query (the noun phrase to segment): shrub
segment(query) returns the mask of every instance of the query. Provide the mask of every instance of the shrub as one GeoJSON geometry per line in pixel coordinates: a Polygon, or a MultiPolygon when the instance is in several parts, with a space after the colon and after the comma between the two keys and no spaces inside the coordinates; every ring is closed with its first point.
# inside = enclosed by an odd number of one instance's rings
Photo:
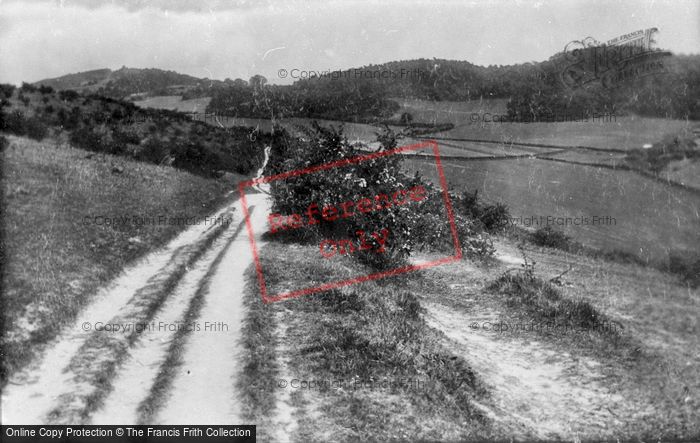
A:
{"type": "Polygon", "coordinates": [[[10,98],[16,88],[15,85],[9,84],[0,84],[0,95],[1,95],[5,98],[10,98]]]}
{"type": "Polygon", "coordinates": [[[44,139],[48,134],[48,128],[40,118],[36,117],[27,118],[25,124],[26,132],[27,136],[33,139],[40,141],[44,139]]]}
{"type": "Polygon", "coordinates": [[[138,154],[138,158],[152,163],[159,164],[163,162],[169,154],[169,149],[167,143],[156,137],[151,137],[146,140],[138,154]]]}
{"type": "Polygon", "coordinates": [[[685,158],[695,158],[700,157],[700,153],[692,137],[683,137],[676,135],[665,135],[661,142],[655,143],[651,149],[635,149],[628,152],[626,159],[627,163],[633,167],[650,171],[656,174],[660,173],[671,162],[675,160],[681,160],[685,158]]]}
{"type": "Polygon", "coordinates": [[[79,97],[79,93],[73,90],[61,90],[63,91],[59,91],[59,97],[61,100],[71,102],[75,100],[79,97]]]}
{"type": "Polygon", "coordinates": [[[479,222],[484,229],[489,232],[496,232],[505,229],[510,223],[510,214],[506,205],[499,203],[492,205],[481,203],[478,198],[478,192],[476,189],[473,193],[465,192],[460,195],[452,195],[457,211],[463,215],[479,222]]]}
{"type": "Polygon", "coordinates": [[[566,298],[550,283],[536,276],[535,271],[535,262],[528,261],[525,256],[525,262],[519,272],[506,272],[488,286],[488,289],[506,296],[506,304],[518,310],[523,310],[537,321],[546,321],[567,327],[574,327],[616,334],[617,329],[599,329],[599,325],[605,325],[610,323],[606,316],[600,312],[586,300],[566,298]]]}
{"type": "MultiPolygon", "coordinates": [[[[424,204],[421,211],[413,216],[417,219],[414,234],[416,242],[420,245],[420,249],[430,248],[450,253],[454,253],[454,240],[443,200],[442,193],[433,189],[428,196],[428,202],[424,204]]],[[[470,258],[482,259],[495,255],[495,249],[490,239],[485,235],[479,222],[470,217],[466,217],[459,214],[453,214],[459,242],[463,255],[470,258]]]]}
{"type": "Polygon", "coordinates": [[[77,106],[73,106],[70,112],[66,112],[63,108],[58,109],[57,116],[58,124],[65,129],[69,131],[73,130],[79,127],[83,119],[83,115],[81,109],[77,106]]]}
{"type": "Polygon", "coordinates": [[[685,256],[677,254],[671,254],[669,257],[669,271],[678,275],[692,287],[700,286],[700,255],[687,255],[685,256]]]}
{"type": "Polygon", "coordinates": [[[26,125],[26,120],[23,113],[19,111],[13,111],[7,114],[3,113],[2,116],[2,125],[0,128],[0,130],[14,134],[19,135],[25,135],[27,130],[26,125]]]}
{"type": "MultiPolygon", "coordinates": [[[[387,156],[337,168],[272,182],[273,211],[282,214],[303,214],[312,203],[322,206],[326,203],[337,205],[343,202],[354,201],[379,195],[390,196],[400,190],[406,191],[416,186],[430,187],[418,179],[405,176],[400,169],[401,158],[397,156],[387,156]]],[[[368,240],[373,250],[358,252],[355,257],[377,269],[387,268],[403,261],[410,253],[416,243],[415,228],[419,204],[405,205],[384,205],[382,210],[374,210],[351,217],[328,221],[320,217],[318,223],[298,233],[302,237],[341,239],[346,238],[357,238],[357,230],[369,233],[388,231],[389,238],[384,246],[385,253],[377,253],[373,251],[382,247],[375,239],[368,240]]],[[[342,136],[342,132],[333,128],[327,129],[315,124],[311,130],[300,128],[306,134],[302,139],[292,140],[273,151],[273,169],[287,171],[325,164],[338,159],[354,157],[361,154],[342,136]]],[[[380,135],[381,150],[393,149],[397,144],[391,133],[380,135]]]]}
{"type": "Polygon", "coordinates": [[[101,134],[100,134],[90,127],[81,127],[72,131],[70,137],[70,141],[75,147],[89,151],[100,152],[106,152],[107,148],[106,144],[101,134]]]}
{"type": "Polygon", "coordinates": [[[535,245],[559,249],[567,251],[571,248],[571,243],[570,238],[560,231],[554,229],[549,226],[546,226],[537,230],[531,235],[531,240],[535,245]]]}
{"type": "Polygon", "coordinates": [[[51,86],[45,85],[41,84],[38,89],[41,94],[50,94],[54,92],[54,90],[51,86]]]}
{"type": "Polygon", "coordinates": [[[32,93],[30,92],[35,92],[37,91],[37,87],[25,82],[23,82],[20,89],[22,91],[32,93]]]}
{"type": "Polygon", "coordinates": [[[41,140],[47,136],[48,132],[48,126],[38,117],[34,117],[26,118],[22,112],[18,111],[14,111],[8,114],[2,113],[2,118],[0,118],[0,130],[18,135],[26,135],[31,138],[37,140],[41,140]]]}

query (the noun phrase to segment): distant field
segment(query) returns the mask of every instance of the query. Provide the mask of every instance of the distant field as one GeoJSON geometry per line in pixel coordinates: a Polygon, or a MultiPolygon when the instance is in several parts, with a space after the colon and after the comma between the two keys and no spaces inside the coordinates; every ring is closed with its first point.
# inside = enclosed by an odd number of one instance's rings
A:
{"type": "Polygon", "coordinates": [[[554,153],[546,157],[548,157],[556,159],[582,163],[597,164],[606,165],[614,167],[623,164],[625,155],[620,153],[606,152],[599,152],[588,150],[575,148],[564,152],[554,153]]]}
{"type": "Polygon", "coordinates": [[[691,129],[696,123],[683,120],[677,120],[631,116],[599,118],[595,121],[590,121],[543,123],[504,123],[483,121],[493,119],[494,114],[506,114],[506,98],[479,101],[463,102],[436,102],[417,100],[395,100],[403,106],[399,113],[410,112],[416,122],[449,122],[455,125],[454,129],[435,134],[436,138],[444,137],[493,140],[513,142],[550,144],[561,146],[586,146],[625,150],[640,148],[645,144],[660,141],[665,134],[691,134],[691,129]]]}
{"type": "MultiPolygon", "coordinates": [[[[549,216],[556,217],[611,216],[616,224],[576,225],[563,226],[554,224],[553,228],[563,231],[577,241],[602,250],[624,250],[654,262],[666,262],[669,252],[676,251],[694,252],[700,249],[700,196],[689,191],[671,187],[633,172],[569,164],[536,159],[512,159],[514,160],[458,161],[443,160],[443,165],[449,186],[456,190],[477,190],[482,198],[507,204],[513,217],[549,216]]],[[[427,177],[436,179],[436,171],[434,163],[418,160],[406,160],[406,168],[411,171],[419,170],[427,177]]]]}
{"type": "Polygon", "coordinates": [[[681,120],[628,116],[630,117],[617,117],[615,122],[568,122],[546,123],[479,123],[473,124],[466,122],[460,126],[436,135],[436,137],[464,138],[498,140],[529,143],[537,143],[561,146],[586,146],[611,149],[626,150],[640,148],[645,144],[649,144],[659,141],[667,134],[690,134],[694,123],[681,120]]]}
{"type": "Polygon", "coordinates": [[[445,123],[462,124],[469,121],[471,114],[476,113],[505,114],[507,99],[494,99],[476,100],[465,102],[459,102],[445,101],[437,102],[421,100],[394,98],[393,100],[399,104],[401,108],[396,115],[397,117],[406,111],[412,115],[414,122],[431,123],[445,123]]]}
{"type": "MultiPolygon", "coordinates": [[[[351,143],[359,141],[368,142],[376,141],[376,133],[381,132],[380,127],[367,124],[315,119],[300,118],[279,119],[275,123],[281,125],[292,133],[296,133],[295,127],[300,126],[310,127],[312,122],[316,121],[323,126],[343,127],[343,133],[351,143]]],[[[271,119],[245,118],[221,117],[207,117],[206,122],[227,127],[241,126],[255,128],[263,133],[270,133],[273,125],[271,119]]],[[[199,120],[204,120],[204,115],[194,117],[199,120]]],[[[398,132],[401,128],[396,127],[391,127],[398,132]]]]}
{"type": "Polygon", "coordinates": [[[144,108],[166,109],[184,112],[204,112],[212,97],[205,97],[186,100],[182,100],[182,96],[156,96],[140,101],[133,102],[135,105],[144,108]]]}

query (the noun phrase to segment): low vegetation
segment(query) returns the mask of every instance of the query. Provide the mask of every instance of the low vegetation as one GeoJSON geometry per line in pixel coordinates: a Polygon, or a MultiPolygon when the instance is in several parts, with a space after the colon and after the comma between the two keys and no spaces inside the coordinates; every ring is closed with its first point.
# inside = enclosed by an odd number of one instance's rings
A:
{"type": "Polygon", "coordinates": [[[586,300],[576,300],[565,297],[560,292],[551,282],[545,281],[535,274],[535,263],[528,260],[525,255],[525,261],[521,268],[511,272],[506,272],[490,285],[488,289],[505,295],[507,304],[525,312],[538,322],[549,322],[567,327],[579,329],[601,331],[612,334],[618,334],[616,329],[600,329],[600,326],[608,323],[608,319],[586,300]]]}
{"type": "Polygon", "coordinates": [[[2,384],[9,375],[26,364],[40,345],[51,339],[91,298],[99,287],[114,278],[123,267],[154,247],[162,245],[187,226],[181,224],[159,223],[157,218],[200,217],[215,209],[223,202],[232,184],[208,179],[169,167],[153,165],[107,154],[87,155],[85,151],[71,148],[54,140],[39,142],[10,135],[9,146],[2,150],[4,248],[2,284],[3,288],[2,384]]]}
{"type": "MultiPolygon", "coordinates": [[[[520,235],[516,233],[513,237],[520,237],[527,240],[536,245],[573,253],[581,254],[596,258],[600,258],[608,261],[622,263],[632,263],[647,266],[652,265],[634,254],[629,252],[618,250],[601,250],[591,248],[574,241],[564,233],[549,226],[544,226],[527,235],[520,235]]],[[[663,271],[669,272],[680,277],[683,282],[694,288],[700,286],[700,258],[699,254],[677,252],[671,251],[667,261],[660,261],[653,263],[655,267],[663,271]]]]}
{"type": "Polygon", "coordinates": [[[658,174],[666,168],[672,161],[688,159],[700,159],[700,148],[691,137],[685,137],[677,135],[666,135],[660,142],[653,144],[651,148],[645,149],[635,149],[628,152],[626,159],[626,163],[633,168],[658,174]]]}
{"type": "MultiPolygon", "coordinates": [[[[487,393],[468,363],[445,347],[439,334],[427,326],[422,317],[423,308],[415,294],[422,290],[437,293],[441,290],[416,274],[352,286],[264,306],[259,295],[255,273],[248,274],[251,292],[246,296],[253,315],[246,325],[244,340],[247,345],[244,380],[258,382],[242,384],[250,411],[258,411],[250,417],[262,421],[277,413],[276,404],[285,389],[290,390],[294,421],[305,424],[295,434],[310,441],[334,439],[351,440],[369,436],[379,440],[405,439],[454,440],[489,436],[489,421],[474,403],[488,401],[487,393]],[[307,382],[307,388],[299,388],[292,380],[307,382]],[[287,386],[278,385],[278,380],[286,380],[287,386]],[[280,365],[281,359],[285,359],[284,373],[280,365]]],[[[312,247],[270,242],[261,251],[266,283],[272,292],[290,286],[304,286],[319,275],[329,275],[334,279],[342,279],[350,273],[370,273],[371,269],[347,257],[331,262],[320,257],[312,247]]]]}
{"type": "Polygon", "coordinates": [[[573,252],[574,245],[569,236],[560,231],[556,230],[550,226],[546,226],[538,229],[530,235],[530,239],[535,245],[559,249],[566,251],[573,252]]]}
{"type": "Polygon", "coordinates": [[[456,194],[450,195],[453,201],[457,211],[463,215],[476,221],[487,231],[491,233],[503,232],[510,224],[510,214],[506,205],[502,203],[489,204],[484,202],[478,198],[478,189],[473,192],[466,191],[461,194],[456,194]]]}
{"type": "Polygon", "coordinates": [[[222,170],[246,175],[261,163],[263,146],[271,141],[269,136],[261,134],[251,138],[252,129],[239,127],[224,129],[189,119],[185,114],[172,111],[139,109],[132,103],[95,95],[83,95],[71,90],[63,90],[56,92],[49,86],[37,87],[26,83],[17,90],[7,85],[0,88],[0,93],[4,97],[0,103],[0,131],[39,140],[49,136],[66,139],[75,147],[95,152],[117,155],[154,164],[169,165],[208,177],[216,176],[222,170]]]}

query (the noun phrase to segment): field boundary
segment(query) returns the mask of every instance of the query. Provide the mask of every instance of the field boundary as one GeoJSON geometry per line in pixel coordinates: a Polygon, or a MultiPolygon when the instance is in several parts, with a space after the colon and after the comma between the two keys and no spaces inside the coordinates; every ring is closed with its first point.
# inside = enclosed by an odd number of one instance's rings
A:
{"type": "Polygon", "coordinates": [[[439,141],[441,140],[456,141],[463,141],[479,143],[504,144],[519,146],[536,147],[568,150],[575,149],[582,149],[605,152],[623,153],[625,154],[629,152],[621,149],[609,148],[604,148],[585,146],[581,145],[569,146],[554,145],[537,143],[517,142],[507,141],[501,141],[485,139],[471,139],[463,138],[441,137],[428,137],[416,136],[417,139],[427,139],[439,141]]]}
{"type": "MultiPolygon", "coordinates": [[[[441,155],[440,158],[444,160],[457,161],[476,161],[520,159],[524,158],[544,160],[568,164],[634,172],[642,176],[673,187],[687,191],[696,195],[700,195],[700,189],[695,188],[687,185],[652,174],[646,171],[631,167],[622,163],[616,165],[612,165],[601,163],[591,163],[548,157],[550,156],[577,149],[583,149],[621,153],[626,153],[627,151],[612,149],[578,146],[570,147],[539,144],[508,142],[502,142],[490,140],[479,140],[443,138],[432,138],[435,140],[449,140],[492,143],[497,144],[509,144],[519,146],[541,147],[548,148],[559,148],[559,150],[554,152],[524,154],[502,155],[498,155],[475,157],[470,157],[441,155]]],[[[425,154],[419,154],[409,155],[403,154],[405,158],[409,159],[414,158],[421,158],[426,159],[432,156],[425,154]]],[[[453,146],[449,146],[459,149],[459,147],[453,146]]],[[[463,149],[469,151],[468,147],[463,149]]],[[[422,139],[424,137],[415,137],[422,139]]]]}

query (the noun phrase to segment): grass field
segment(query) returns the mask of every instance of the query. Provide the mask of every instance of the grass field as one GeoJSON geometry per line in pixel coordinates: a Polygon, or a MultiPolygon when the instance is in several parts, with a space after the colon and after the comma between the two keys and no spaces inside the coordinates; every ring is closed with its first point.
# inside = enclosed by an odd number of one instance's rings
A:
{"type": "MultiPolygon", "coordinates": [[[[251,267],[246,298],[251,314],[243,331],[247,350],[243,361],[244,369],[241,386],[245,401],[248,420],[259,424],[259,428],[277,429],[279,416],[290,416],[301,425],[294,435],[306,441],[340,441],[361,439],[453,441],[493,436],[489,422],[476,403],[489,402],[488,395],[467,363],[442,344],[442,335],[427,326],[422,318],[418,294],[438,296],[443,288],[415,274],[343,288],[263,306],[255,274],[251,267]],[[290,405],[286,406],[279,399],[289,397],[290,405]]],[[[315,246],[270,242],[260,251],[269,293],[307,285],[322,275],[336,280],[348,275],[366,274],[370,271],[348,256],[335,261],[321,258],[315,246]]]]}
{"type": "MultiPolygon", "coordinates": [[[[262,305],[252,266],[246,298],[250,313],[245,326],[242,389],[247,419],[258,424],[263,439],[276,440],[275,429],[294,429],[294,435],[305,440],[351,440],[370,435],[378,439],[457,441],[472,438],[534,438],[525,424],[533,417],[538,428],[566,416],[564,436],[579,435],[584,441],[618,436],[639,439],[687,438],[698,433],[697,393],[700,388],[699,360],[694,351],[698,344],[698,291],[688,289],[672,276],[637,264],[622,264],[528,245],[523,252],[535,263],[535,276],[543,283],[569,269],[556,288],[558,308],[586,305],[603,320],[619,325],[615,332],[577,327],[564,333],[542,331],[502,332],[480,337],[473,329],[474,320],[486,318],[510,324],[539,321],[544,300],[536,300],[536,309],[526,306],[515,292],[510,295],[489,289],[512,265],[504,261],[482,264],[465,261],[277,303],[262,305]],[[557,403],[540,403],[540,391],[530,392],[522,386],[530,375],[516,371],[531,364],[541,373],[567,362],[570,372],[558,373],[556,379],[544,377],[544,390],[561,385],[565,397],[574,386],[582,386],[577,410],[561,411],[557,403]],[[425,381],[418,388],[369,386],[362,381],[400,380],[407,377],[425,381]],[[423,321],[446,312],[454,323],[450,334],[423,321]],[[487,383],[493,373],[511,374],[500,386],[487,383]],[[476,365],[463,351],[463,342],[483,360],[476,365]],[[525,345],[534,352],[524,363],[520,350],[525,345]],[[486,343],[495,350],[492,356],[481,354],[486,343]]],[[[320,259],[313,246],[272,242],[260,250],[267,286],[273,292],[306,285],[319,275],[341,278],[360,271],[356,262],[345,258],[336,262],[320,259]]],[[[520,255],[511,239],[497,238],[498,251],[513,256],[520,255]]],[[[415,257],[420,260],[437,259],[428,252],[415,257]]]]}
{"type": "Polygon", "coordinates": [[[124,266],[145,253],[161,245],[185,228],[186,224],[160,224],[157,217],[199,217],[218,207],[235,184],[206,179],[172,168],[127,160],[122,157],[90,153],[48,139],[39,142],[17,137],[8,137],[11,145],[2,152],[5,266],[3,280],[3,382],[8,374],[25,364],[39,347],[56,335],[63,324],[68,324],[96,292],[96,288],[114,278],[124,266]],[[126,217],[120,221],[115,217],[126,217]]]}
{"type": "MultiPolygon", "coordinates": [[[[610,422],[604,424],[600,417],[593,418],[581,437],[598,425],[607,428],[599,438],[624,435],[627,440],[692,438],[700,433],[697,392],[700,388],[700,358],[694,350],[699,346],[700,318],[699,292],[682,285],[674,276],[640,265],[615,263],[540,247],[526,246],[524,252],[530,262],[535,262],[535,275],[546,282],[570,268],[556,287],[564,299],[585,301],[617,325],[614,335],[602,330],[591,331],[575,328],[564,333],[551,331],[512,331],[492,334],[502,352],[493,367],[507,363],[509,343],[545,343],[553,346],[552,363],[566,355],[581,363],[589,358],[597,361],[598,381],[608,388],[611,395],[605,405],[611,411],[610,422]]],[[[466,261],[425,270],[425,278],[448,287],[441,297],[422,296],[421,302],[443,305],[461,319],[464,329],[463,334],[471,334],[466,325],[490,312],[491,322],[529,323],[535,314],[523,303],[488,289],[503,272],[515,267],[506,263],[493,267],[476,266],[466,261]]],[[[517,257],[522,255],[511,240],[497,238],[496,245],[501,253],[517,257]]],[[[584,417],[595,412],[580,410],[578,417],[585,422],[584,417]]],[[[547,411],[546,404],[538,404],[537,410],[547,411]]]]}
{"type": "Polygon", "coordinates": [[[211,100],[211,97],[205,97],[186,100],[182,100],[182,96],[156,96],[147,98],[147,99],[134,102],[134,104],[140,107],[145,108],[165,109],[186,112],[192,112],[203,113],[211,100]]]}
{"type": "Polygon", "coordinates": [[[414,122],[427,123],[451,123],[456,125],[460,125],[469,121],[469,117],[474,113],[481,114],[487,113],[501,115],[507,113],[506,103],[508,99],[494,99],[476,100],[465,102],[442,101],[438,102],[410,99],[393,98],[402,107],[396,114],[396,118],[406,111],[411,114],[414,122]]]}
{"type": "MultiPolygon", "coordinates": [[[[438,115],[437,122],[452,122],[456,128],[435,135],[436,138],[444,137],[492,140],[508,142],[537,143],[564,146],[588,146],[602,148],[626,150],[640,148],[645,144],[657,142],[667,134],[691,135],[694,123],[682,120],[628,116],[605,117],[587,121],[574,121],[550,123],[499,123],[483,121],[485,113],[506,115],[506,100],[501,99],[461,103],[412,100],[399,101],[403,106],[400,112],[411,112],[416,122],[433,122],[438,115]]],[[[491,115],[485,119],[494,119],[491,115]]]]}
{"type": "MultiPolygon", "coordinates": [[[[604,250],[623,250],[637,255],[652,262],[667,263],[669,253],[676,251],[696,252],[700,244],[699,215],[700,196],[689,191],[672,187],[630,171],[616,170],[546,161],[537,159],[515,159],[490,161],[442,161],[448,184],[455,191],[478,190],[479,196],[488,201],[506,203],[513,218],[546,217],[569,217],[573,220],[567,225],[553,224],[553,228],[560,230],[583,244],[604,250]],[[573,217],[590,217],[590,224],[574,224],[573,217]],[[593,224],[593,216],[614,218],[593,224]]],[[[412,160],[405,163],[409,171],[420,170],[426,177],[437,180],[434,162],[412,160]]],[[[532,224],[533,229],[544,226],[532,224]]]]}

